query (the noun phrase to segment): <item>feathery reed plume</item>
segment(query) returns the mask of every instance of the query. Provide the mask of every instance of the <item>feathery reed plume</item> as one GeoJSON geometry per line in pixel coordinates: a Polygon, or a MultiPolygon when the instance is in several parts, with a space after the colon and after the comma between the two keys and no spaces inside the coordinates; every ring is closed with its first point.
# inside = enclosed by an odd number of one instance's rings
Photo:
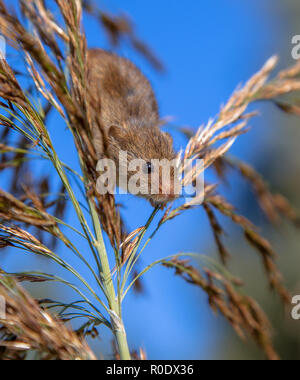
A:
{"type": "Polygon", "coordinates": [[[265,269],[269,279],[270,286],[275,290],[276,290],[281,297],[283,301],[289,304],[291,298],[288,292],[282,283],[282,276],[276,266],[274,261],[277,256],[269,242],[264,238],[259,235],[255,226],[246,218],[236,213],[234,207],[223,198],[217,195],[213,196],[209,196],[206,200],[206,203],[211,205],[222,214],[230,218],[234,223],[238,225],[243,229],[245,238],[261,255],[265,269]]]}
{"type": "Polygon", "coordinates": [[[181,276],[189,283],[198,286],[206,292],[208,296],[211,308],[216,312],[220,312],[229,322],[240,337],[244,339],[246,334],[252,336],[256,342],[264,351],[267,356],[270,360],[278,360],[278,356],[272,344],[271,335],[271,328],[268,319],[264,313],[254,300],[249,297],[241,295],[235,288],[241,285],[241,280],[234,278],[227,278],[219,273],[209,270],[206,268],[203,269],[207,278],[205,279],[197,269],[190,265],[188,260],[173,259],[162,263],[166,267],[176,269],[176,274],[181,276]]]}
{"type": "Polygon", "coordinates": [[[0,278],[0,295],[6,300],[6,319],[0,321],[2,328],[0,332],[9,339],[1,339],[0,346],[7,348],[2,352],[1,357],[6,358],[10,358],[15,350],[20,351],[27,351],[32,350],[38,352],[40,360],[95,360],[96,358],[86,343],[81,339],[71,330],[66,327],[65,324],[54,317],[45,310],[41,309],[35,300],[34,300],[19,286],[11,278],[5,277],[0,278]]]}
{"type": "MultiPolygon", "coordinates": [[[[258,114],[256,112],[246,113],[249,103],[259,100],[268,100],[300,90],[300,82],[298,78],[300,67],[299,62],[290,69],[280,72],[271,82],[267,83],[268,78],[275,67],[278,60],[277,57],[272,57],[267,62],[243,87],[234,93],[215,119],[211,119],[206,126],[201,126],[193,137],[191,137],[183,154],[183,159],[194,159],[201,158],[204,162],[204,169],[216,163],[228,160],[225,155],[240,134],[247,132],[246,126],[249,120],[258,114]],[[221,140],[226,140],[222,145],[215,147],[221,140]]],[[[222,230],[208,205],[209,203],[221,213],[231,218],[233,222],[239,225],[243,228],[246,240],[259,251],[262,256],[264,266],[268,275],[271,287],[277,291],[286,303],[290,303],[290,295],[282,284],[282,277],[274,262],[276,255],[268,241],[259,235],[252,223],[235,212],[235,208],[218,195],[210,196],[206,193],[206,201],[203,206],[208,216],[222,260],[225,262],[229,255],[221,240],[222,230]]],[[[273,222],[277,217],[277,210],[289,217],[294,223],[298,225],[298,217],[288,202],[283,196],[273,196],[267,189],[262,179],[247,165],[235,163],[242,175],[250,181],[256,193],[260,203],[269,217],[273,222]]],[[[194,166],[183,182],[185,186],[193,183],[199,174],[194,166]]],[[[186,208],[190,208],[190,204],[185,204],[167,216],[167,220],[186,208]]],[[[222,173],[224,180],[224,167],[222,173]]]]}
{"type": "Polygon", "coordinates": [[[209,221],[210,224],[212,228],[214,236],[218,249],[222,261],[225,265],[230,256],[230,254],[222,242],[222,238],[221,238],[224,233],[224,231],[222,227],[219,223],[212,209],[208,203],[204,203],[203,205],[204,209],[207,214],[209,221]]]}
{"type": "MultiPolygon", "coordinates": [[[[254,75],[241,89],[236,90],[229,100],[221,109],[219,115],[215,118],[210,120],[207,125],[200,127],[194,136],[191,137],[183,154],[183,159],[194,159],[201,158],[204,162],[204,168],[207,168],[213,164],[229,150],[239,135],[247,132],[247,125],[250,119],[257,115],[257,112],[246,113],[249,104],[258,100],[267,100],[276,98],[276,97],[300,90],[300,80],[296,77],[300,72],[299,64],[296,64],[289,72],[289,79],[286,78],[285,72],[279,73],[277,77],[269,83],[266,83],[271,73],[274,69],[279,59],[274,56],[268,60],[261,70],[254,75]],[[226,141],[221,146],[213,147],[222,141],[226,141]]],[[[198,174],[193,168],[194,171],[192,176],[188,176],[189,180],[183,184],[193,183],[198,174]]]]}
{"type": "Polygon", "coordinates": [[[280,214],[281,214],[294,223],[297,228],[300,224],[299,221],[299,217],[292,207],[287,199],[283,196],[279,194],[274,194],[269,190],[268,186],[265,181],[259,173],[257,173],[253,167],[246,163],[231,157],[223,157],[219,160],[223,160],[223,164],[226,168],[226,165],[238,171],[250,184],[256,196],[261,207],[265,214],[272,223],[278,224],[280,220],[280,214]]]}

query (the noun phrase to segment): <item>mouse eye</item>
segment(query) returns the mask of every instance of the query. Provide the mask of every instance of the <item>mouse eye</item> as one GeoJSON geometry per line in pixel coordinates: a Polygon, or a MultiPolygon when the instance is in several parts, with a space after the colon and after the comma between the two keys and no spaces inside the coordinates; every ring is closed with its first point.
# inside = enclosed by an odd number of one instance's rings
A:
{"type": "Polygon", "coordinates": [[[148,174],[151,174],[153,169],[153,166],[151,162],[147,162],[146,165],[146,170],[148,174]]]}

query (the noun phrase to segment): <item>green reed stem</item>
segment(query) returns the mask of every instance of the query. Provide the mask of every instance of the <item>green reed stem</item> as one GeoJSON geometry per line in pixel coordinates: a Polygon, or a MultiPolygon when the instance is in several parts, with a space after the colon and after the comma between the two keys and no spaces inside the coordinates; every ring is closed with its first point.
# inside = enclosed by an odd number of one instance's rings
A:
{"type": "Polygon", "coordinates": [[[117,343],[121,360],[130,360],[131,358],[127,340],[126,332],[124,326],[122,319],[121,312],[121,305],[118,300],[120,298],[116,296],[115,289],[113,283],[112,276],[109,263],[106,249],[103,238],[102,230],[99,218],[93,201],[89,198],[89,205],[93,222],[96,238],[95,246],[99,255],[101,265],[100,274],[106,296],[109,304],[111,321],[113,332],[115,336],[117,343]]]}

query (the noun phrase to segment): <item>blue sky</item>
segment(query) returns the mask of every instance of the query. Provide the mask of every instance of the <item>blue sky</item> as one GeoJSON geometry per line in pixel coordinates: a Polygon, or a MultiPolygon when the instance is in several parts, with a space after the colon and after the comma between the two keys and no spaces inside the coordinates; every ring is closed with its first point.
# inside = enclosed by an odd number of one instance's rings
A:
{"type": "MultiPolygon", "coordinates": [[[[105,0],[98,3],[106,10],[113,12],[125,11],[134,21],[139,37],[150,46],[167,67],[166,74],[157,74],[146,61],[124,44],[118,52],[134,61],[151,80],[159,102],[161,116],[174,116],[174,124],[191,126],[195,129],[217,113],[221,104],[225,102],[240,82],[247,80],[272,55],[279,52],[283,42],[289,43],[289,36],[285,34],[285,18],[280,16],[280,2],[271,0],[259,1],[220,0],[206,1],[187,0],[183,2],[171,0],[166,1],[150,0],[105,0]]],[[[206,297],[197,289],[176,278],[170,270],[157,268],[148,273],[144,279],[146,292],[144,296],[129,295],[124,304],[124,317],[131,347],[144,347],[150,359],[195,359],[212,357],[217,335],[222,332],[207,304],[206,297]]],[[[199,210],[187,213],[163,227],[158,235],[143,255],[140,268],[158,258],[181,252],[214,252],[215,248],[205,215],[199,210]]],[[[234,154],[254,162],[256,156],[262,153],[265,134],[256,130],[263,126],[258,119],[253,124],[254,128],[247,137],[241,137],[232,150],[234,154]],[[260,143],[256,143],[259,135],[260,143]]],[[[50,129],[58,151],[64,161],[77,167],[70,135],[57,116],[52,116],[50,129]]],[[[144,224],[152,209],[144,200],[129,196],[123,196],[122,201],[126,206],[124,214],[130,231],[144,224]]],[[[105,36],[94,20],[87,18],[85,24],[89,47],[109,47],[105,36]]],[[[15,255],[14,268],[37,269],[48,264],[39,260],[20,259],[15,255]]],[[[177,150],[185,144],[185,140],[171,129],[177,150]]],[[[103,351],[107,351],[109,335],[101,329],[104,338],[101,344],[103,351]]],[[[266,108],[266,119],[272,120],[271,108],[266,108]]],[[[42,175],[45,166],[37,166],[37,175],[42,175]]],[[[12,259],[6,255],[5,264],[10,268],[12,259]]],[[[230,197],[238,197],[238,191],[234,189],[230,197]]],[[[69,212],[68,219],[72,222],[74,215],[69,212]]],[[[288,59],[289,49],[287,48],[285,59],[288,59]]]]}

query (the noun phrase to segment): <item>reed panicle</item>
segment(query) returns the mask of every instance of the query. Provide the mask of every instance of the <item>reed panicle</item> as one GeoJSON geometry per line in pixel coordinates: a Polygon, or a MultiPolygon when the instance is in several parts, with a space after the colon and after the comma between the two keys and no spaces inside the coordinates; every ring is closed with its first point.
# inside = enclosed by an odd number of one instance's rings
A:
{"type": "Polygon", "coordinates": [[[15,359],[17,354],[22,355],[22,352],[30,350],[37,353],[40,360],[96,360],[95,356],[85,342],[81,340],[77,334],[70,329],[63,323],[43,309],[12,279],[7,277],[0,280],[0,295],[6,299],[6,319],[1,321],[2,327],[0,334],[4,331],[1,341],[3,359],[15,359]]]}

